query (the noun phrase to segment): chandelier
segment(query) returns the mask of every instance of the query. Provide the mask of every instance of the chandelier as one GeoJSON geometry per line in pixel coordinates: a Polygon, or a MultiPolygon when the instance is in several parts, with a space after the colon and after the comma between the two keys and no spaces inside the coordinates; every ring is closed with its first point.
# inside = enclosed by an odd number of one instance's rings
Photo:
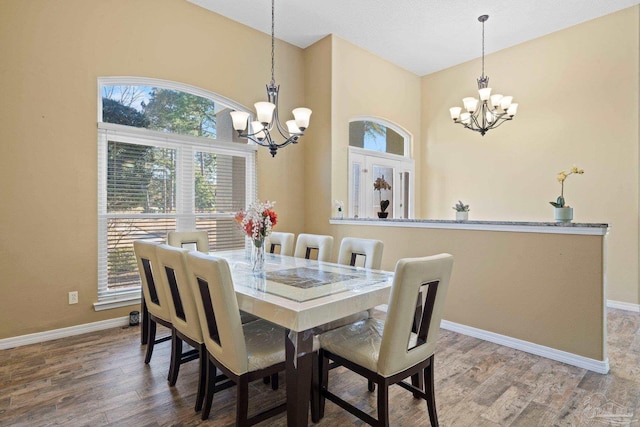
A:
{"type": "Polygon", "coordinates": [[[274,75],[274,60],[275,42],[274,31],[275,21],[274,6],[275,0],[272,0],[271,51],[271,81],[266,87],[268,101],[255,103],[256,115],[257,120],[249,122],[250,114],[242,111],[234,111],[230,113],[232,118],[233,126],[240,137],[248,139],[263,147],[268,147],[273,158],[277,154],[277,150],[290,144],[296,144],[309,124],[312,111],[307,108],[296,108],[292,110],[294,120],[286,120],[286,129],[280,124],[278,112],[278,101],[279,85],[276,85],[274,75]],[[276,138],[284,138],[284,142],[277,142],[276,138]],[[276,129],[280,137],[274,134],[276,129]]]}
{"type": "Polygon", "coordinates": [[[477,79],[479,98],[467,97],[462,99],[466,112],[462,112],[462,107],[454,107],[450,108],[450,113],[451,117],[455,123],[461,124],[466,128],[478,132],[483,136],[488,130],[496,128],[506,121],[512,120],[517,113],[518,103],[512,103],[513,96],[504,96],[499,94],[491,95],[491,89],[488,85],[489,81],[489,77],[484,75],[484,57],[485,53],[484,34],[484,24],[488,19],[489,15],[483,15],[477,18],[482,24],[482,73],[481,78],[477,79]]]}

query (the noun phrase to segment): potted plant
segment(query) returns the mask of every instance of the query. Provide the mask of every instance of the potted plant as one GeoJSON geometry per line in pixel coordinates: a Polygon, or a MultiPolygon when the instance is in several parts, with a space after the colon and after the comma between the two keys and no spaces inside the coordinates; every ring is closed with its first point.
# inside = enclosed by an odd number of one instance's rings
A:
{"type": "Polygon", "coordinates": [[[469,205],[465,205],[464,203],[459,200],[457,204],[452,207],[456,212],[456,220],[459,221],[464,221],[468,220],[468,213],[470,210],[469,205]]]}
{"type": "Polygon", "coordinates": [[[339,219],[343,219],[343,209],[344,205],[343,201],[339,200],[334,200],[334,205],[337,209],[337,216],[339,219]]]}
{"type": "Polygon", "coordinates": [[[374,190],[377,190],[379,192],[380,208],[380,212],[377,213],[379,218],[387,218],[388,214],[386,211],[389,205],[389,200],[382,200],[382,190],[391,190],[391,185],[384,179],[384,175],[380,176],[374,182],[374,190]]]}
{"type": "Polygon", "coordinates": [[[567,205],[566,205],[564,197],[564,183],[568,176],[574,174],[583,174],[585,170],[577,168],[574,164],[568,173],[563,170],[558,173],[557,177],[557,181],[561,183],[561,194],[555,202],[549,202],[555,209],[555,222],[571,222],[573,218],[573,208],[567,205]]]}

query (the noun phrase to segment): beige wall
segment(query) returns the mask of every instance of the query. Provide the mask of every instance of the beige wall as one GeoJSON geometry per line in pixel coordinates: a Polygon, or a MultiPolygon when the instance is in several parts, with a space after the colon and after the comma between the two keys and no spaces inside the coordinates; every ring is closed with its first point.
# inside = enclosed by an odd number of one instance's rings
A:
{"type": "Polygon", "coordinates": [[[430,229],[396,227],[333,225],[333,233],[338,241],[347,236],[379,239],[385,242],[382,269],[393,270],[399,258],[424,256],[442,253],[454,254],[454,266],[443,319],[601,361],[607,358],[604,350],[603,257],[603,236],[570,235],[464,230],[430,229]]]}
{"type": "MultiPolygon", "coordinates": [[[[37,1],[5,0],[0,5],[0,90],[3,100],[0,104],[0,201],[0,289],[0,339],[127,315],[133,307],[95,312],[92,305],[97,299],[97,128],[97,77],[102,76],[145,76],[186,83],[218,93],[250,107],[267,96],[264,89],[270,78],[270,39],[268,35],[245,27],[182,0],[37,1]],[[79,305],[67,305],[67,291],[79,290],[79,305]]],[[[304,179],[290,179],[302,176],[304,148],[300,144],[281,151],[273,160],[263,148],[259,153],[259,197],[276,201],[282,228],[300,232],[305,225],[298,208],[303,197],[304,179]]],[[[301,49],[278,41],[276,48],[276,79],[281,84],[281,108],[287,112],[304,102],[304,61],[301,49]]]]}
{"type": "Polygon", "coordinates": [[[304,189],[303,206],[296,209],[296,213],[304,219],[305,232],[326,234],[327,219],[331,213],[331,188],[330,184],[332,169],[332,136],[331,131],[333,94],[331,89],[332,85],[333,50],[334,36],[327,36],[306,49],[304,53],[305,69],[305,103],[313,111],[310,126],[303,139],[299,144],[304,144],[304,175],[292,176],[288,179],[297,180],[299,176],[304,176],[304,189]]]}
{"type": "Polygon", "coordinates": [[[424,77],[422,83],[422,180],[425,184],[422,202],[423,216],[429,218],[454,219],[453,205],[460,199],[471,206],[470,219],[530,221],[553,221],[553,208],[548,204],[559,195],[560,186],[555,179],[557,172],[575,165],[585,169],[585,174],[568,178],[565,184],[565,199],[574,209],[574,222],[599,222],[611,224],[608,250],[608,298],[636,304],[640,302],[638,268],[638,227],[639,61],[640,7],[637,6],[486,56],[485,69],[495,93],[510,94],[520,105],[518,117],[483,136],[451,123],[448,107],[462,105],[461,98],[477,94],[476,80],[481,70],[480,60],[476,60],[424,77]]]}
{"type": "MultiPolygon", "coordinates": [[[[412,156],[416,161],[416,170],[422,154],[420,119],[421,81],[419,77],[348,42],[338,37],[334,37],[334,49],[332,117],[332,152],[333,156],[331,181],[332,191],[332,200],[344,200],[346,205],[348,190],[347,181],[348,175],[349,120],[359,116],[372,116],[390,121],[400,126],[413,136],[412,156]]],[[[416,195],[421,195],[423,191],[421,180],[416,179],[416,195]]],[[[416,218],[421,216],[420,207],[416,206],[416,218]]]]}

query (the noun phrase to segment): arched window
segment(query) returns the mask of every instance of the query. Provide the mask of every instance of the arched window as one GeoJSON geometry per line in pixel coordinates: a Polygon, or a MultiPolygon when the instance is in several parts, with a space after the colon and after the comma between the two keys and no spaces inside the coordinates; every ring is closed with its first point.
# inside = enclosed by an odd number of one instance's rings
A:
{"type": "Polygon", "coordinates": [[[383,119],[370,117],[359,117],[351,120],[349,126],[349,216],[367,218],[385,217],[392,218],[412,218],[414,214],[414,162],[410,155],[412,138],[410,134],[399,126],[383,119]]]}
{"type": "Polygon", "coordinates": [[[140,297],[140,285],[132,244],[137,239],[164,242],[168,231],[204,229],[208,231],[210,248],[215,249],[240,248],[244,246],[244,237],[236,228],[233,215],[255,199],[255,146],[236,140],[229,112],[244,109],[241,105],[211,92],[180,83],[146,78],[99,78],[98,125],[98,221],[99,225],[98,280],[98,302],[95,309],[108,308],[140,297]]]}

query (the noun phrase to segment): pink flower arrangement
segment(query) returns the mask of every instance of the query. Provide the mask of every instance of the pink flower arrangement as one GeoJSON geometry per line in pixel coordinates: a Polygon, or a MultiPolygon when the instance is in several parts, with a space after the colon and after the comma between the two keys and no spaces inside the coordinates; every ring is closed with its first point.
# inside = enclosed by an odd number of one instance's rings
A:
{"type": "Polygon", "coordinates": [[[261,246],[265,238],[272,232],[272,228],[277,224],[277,215],[273,210],[274,202],[265,201],[264,203],[256,202],[251,204],[246,211],[240,211],[235,214],[235,219],[239,227],[247,236],[253,240],[255,246],[261,246]]]}

